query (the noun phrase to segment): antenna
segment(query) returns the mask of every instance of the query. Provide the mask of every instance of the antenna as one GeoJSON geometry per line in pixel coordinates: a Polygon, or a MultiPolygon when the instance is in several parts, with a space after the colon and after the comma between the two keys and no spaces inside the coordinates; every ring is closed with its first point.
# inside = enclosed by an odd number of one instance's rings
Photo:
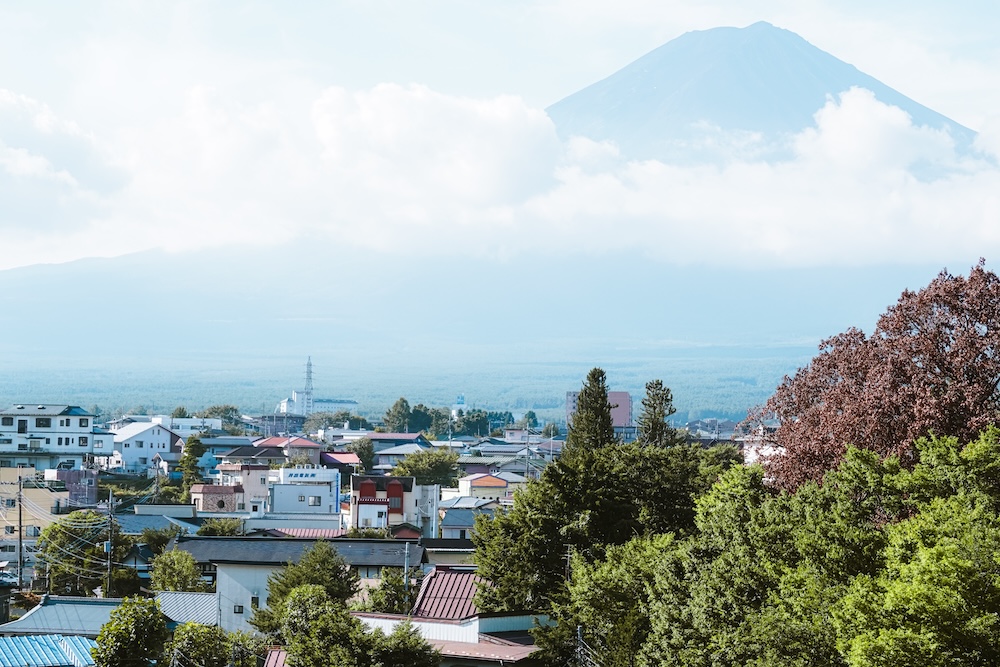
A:
{"type": "Polygon", "coordinates": [[[303,413],[306,417],[313,413],[313,381],[311,356],[307,357],[306,372],[306,379],[304,391],[304,396],[303,413]]]}

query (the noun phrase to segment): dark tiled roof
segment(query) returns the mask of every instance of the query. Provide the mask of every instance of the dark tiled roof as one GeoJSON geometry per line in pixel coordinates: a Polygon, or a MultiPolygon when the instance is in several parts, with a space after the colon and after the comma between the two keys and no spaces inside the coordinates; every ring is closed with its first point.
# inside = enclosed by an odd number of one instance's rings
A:
{"type": "MultiPolygon", "coordinates": [[[[297,562],[305,551],[315,543],[315,539],[284,538],[197,537],[182,536],[176,540],[176,548],[187,551],[200,563],[227,563],[273,565],[283,565],[289,562],[297,562]]],[[[400,540],[378,540],[341,539],[329,541],[330,545],[352,566],[404,567],[406,543],[400,540]]],[[[408,559],[412,566],[424,561],[424,548],[410,542],[408,559]]]]}
{"type": "Polygon", "coordinates": [[[412,613],[413,617],[460,620],[477,615],[478,611],[473,600],[477,587],[483,580],[470,569],[455,569],[439,566],[424,578],[412,613]]]}

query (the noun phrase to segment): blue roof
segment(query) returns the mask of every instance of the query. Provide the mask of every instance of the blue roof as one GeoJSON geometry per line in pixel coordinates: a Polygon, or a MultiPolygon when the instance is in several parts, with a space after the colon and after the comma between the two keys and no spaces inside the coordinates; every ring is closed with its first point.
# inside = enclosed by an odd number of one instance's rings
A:
{"type": "Polygon", "coordinates": [[[61,635],[0,637],[0,667],[83,667],[95,664],[89,650],[97,645],[95,640],[81,637],[65,637],[61,635]]]}
{"type": "Polygon", "coordinates": [[[27,635],[50,634],[96,637],[102,625],[108,622],[112,611],[120,605],[122,599],[114,598],[90,598],[66,596],[53,596],[45,595],[41,603],[16,620],[0,625],[0,634],[9,635],[27,635]]]}

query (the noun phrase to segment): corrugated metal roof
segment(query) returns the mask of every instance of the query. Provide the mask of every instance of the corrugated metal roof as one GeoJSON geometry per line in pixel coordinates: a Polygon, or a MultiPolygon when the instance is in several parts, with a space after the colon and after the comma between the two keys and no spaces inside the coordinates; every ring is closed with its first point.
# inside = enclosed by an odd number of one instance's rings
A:
{"type": "Polygon", "coordinates": [[[0,633],[21,635],[50,634],[71,635],[89,637],[96,637],[102,625],[108,622],[112,611],[120,605],[122,599],[112,598],[89,598],[66,596],[51,596],[45,595],[40,604],[18,619],[0,626],[0,633]]]}
{"type": "Polygon", "coordinates": [[[477,615],[478,611],[473,600],[477,587],[483,580],[471,570],[463,569],[453,569],[439,566],[424,578],[412,613],[413,617],[460,620],[477,615]]]}
{"type": "Polygon", "coordinates": [[[321,539],[328,539],[341,537],[349,531],[345,529],[304,528],[279,528],[270,530],[269,532],[291,537],[321,539]]]}
{"type": "Polygon", "coordinates": [[[90,649],[97,645],[95,640],[79,637],[64,637],[60,635],[0,637],[0,667],[83,667],[95,664],[90,655],[90,649]]]}
{"type": "Polygon", "coordinates": [[[456,659],[475,660],[479,662],[486,661],[502,664],[514,663],[530,657],[538,648],[533,645],[526,646],[520,645],[502,645],[490,642],[471,643],[431,639],[427,641],[435,648],[441,652],[442,657],[456,659]]]}
{"type": "Polygon", "coordinates": [[[268,650],[264,667],[286,667],[287,652],[283,649],[272,648],[268,650]]]}
{"type": "Polygon", "coordinates": [[[160,609],[167,618],[176,623],[195,622],[203,625],[214,626],[218,621],[218,606],[215,593],[159,591],[156,596],[156,600],[160,603],[160,609]]]}

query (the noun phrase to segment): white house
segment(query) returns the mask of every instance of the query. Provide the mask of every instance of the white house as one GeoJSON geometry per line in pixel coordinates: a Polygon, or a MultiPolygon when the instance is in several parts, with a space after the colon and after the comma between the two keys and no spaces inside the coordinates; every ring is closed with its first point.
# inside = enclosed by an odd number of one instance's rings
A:
{"type": "Polygon", "coordinates": [[[106,431],[94,425],[94,415],[80,407],[56,404],[44,404],[30,405],[18,404],[0,412],[0,467],[34,467],[39,470],[58,468],[68,469],[81,468],[92,464],[95,455],[105,455],[113,451],[112,436],[106,431]]]}
{"type": "Polygon", "coordinates": [[[121,468],[127,472],[145,472],[154,466],[154,456],[169,454],[180,448],[182,441],[181,436],[163,425],[153,422],[133,422],[122,427],[114,433],[114,451],[107,463],[107,468],[121,468]]]}
{"type": "Polygon", "coordinates": [[[334,468],[306,465],[274,470],[270,472],[269,511],[278,514],[298,513],[321,514],[340,514],[340,486],[341,482],[340,471],[334,468]]]}

